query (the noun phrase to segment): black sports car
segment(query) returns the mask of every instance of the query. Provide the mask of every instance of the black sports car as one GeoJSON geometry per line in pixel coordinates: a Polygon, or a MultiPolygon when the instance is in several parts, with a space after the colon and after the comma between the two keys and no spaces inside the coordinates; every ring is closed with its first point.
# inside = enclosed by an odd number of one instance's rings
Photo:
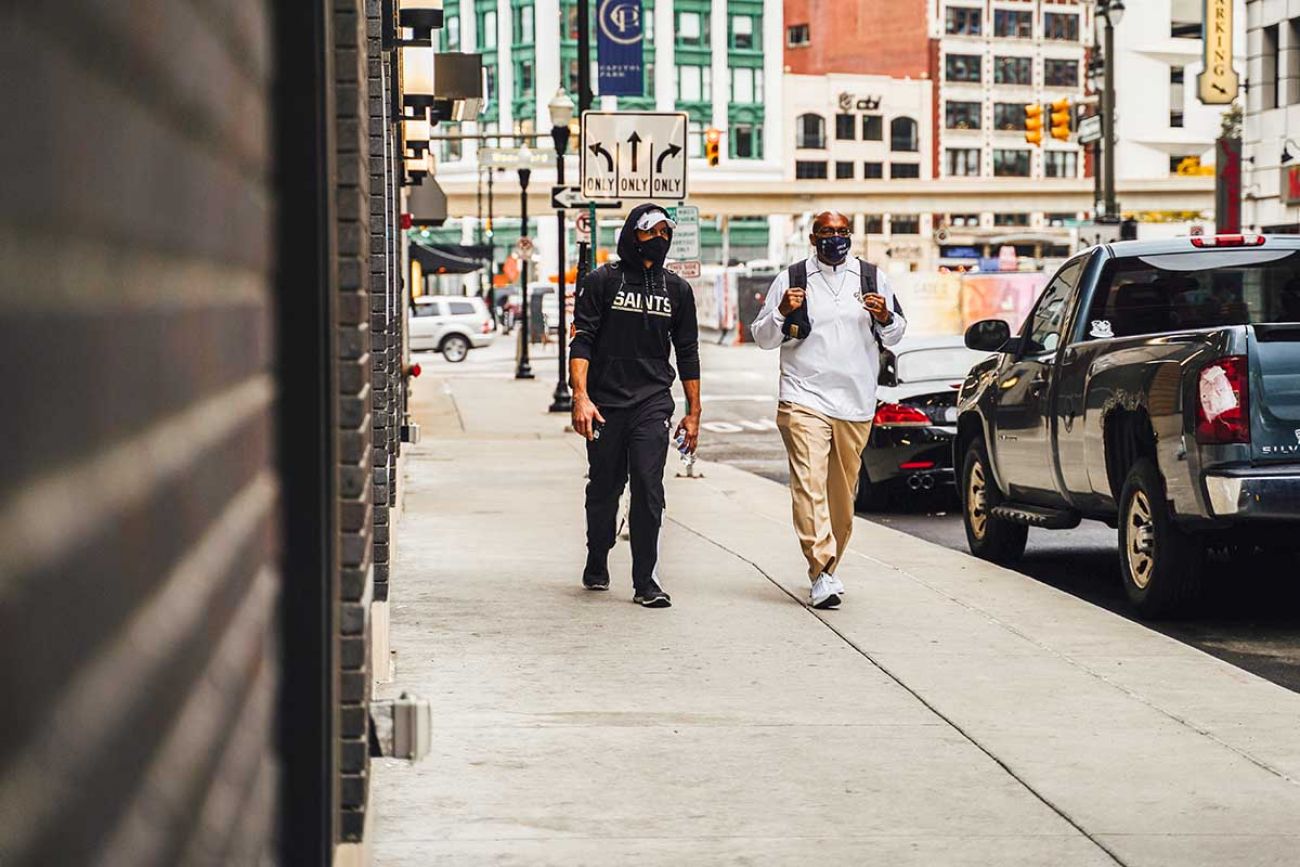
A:
{"type": "Polygon", "coordinates": [[[955,488],[950,446],[956,431],[958,390],[970,367],[988,354],[966,349],[962,335],[907,339],[883,351],[877,395],[878,403],[871,434],[863,454],[856,505],[863,511],[882,511],[897,496],[955,488]]]}

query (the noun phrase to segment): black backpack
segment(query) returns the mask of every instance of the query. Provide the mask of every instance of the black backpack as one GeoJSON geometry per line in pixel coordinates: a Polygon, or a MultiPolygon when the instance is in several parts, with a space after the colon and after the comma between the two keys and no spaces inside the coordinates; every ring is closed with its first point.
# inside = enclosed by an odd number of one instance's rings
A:
{"type": "MultiPolygon", "coordinates": [[[[808,305],[805,299],[805,303],[793,311],[785,319],[782,326],[784,340],[797,339],[804,339],[811,333],[812,325],[808,312],[808,305]]],[[[864,295],[877,293],[877,266],[859,258],[861,278],[860,292],[864,295]]],[[[788,278],[789,288],[807,288],[807,260],[801,260],[788,267],[788,278]]],[[[895,294],[894,301],[895,314],[902,315],[901,307],[895,294]]],[[[880,335],[876,331],[876,340],[880,342],[880,335]]]]}

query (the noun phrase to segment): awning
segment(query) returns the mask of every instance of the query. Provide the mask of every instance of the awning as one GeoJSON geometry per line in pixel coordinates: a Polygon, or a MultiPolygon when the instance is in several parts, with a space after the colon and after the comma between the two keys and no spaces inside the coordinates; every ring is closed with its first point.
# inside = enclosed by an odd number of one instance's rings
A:
{"type": "Polygon", "coordinates": [[[488,245],[429,245],[412,238],[410,245],[410,256],[419,262],[424,273],[428,275],[472,273],[486,266],[491,250],[488,245]]]}

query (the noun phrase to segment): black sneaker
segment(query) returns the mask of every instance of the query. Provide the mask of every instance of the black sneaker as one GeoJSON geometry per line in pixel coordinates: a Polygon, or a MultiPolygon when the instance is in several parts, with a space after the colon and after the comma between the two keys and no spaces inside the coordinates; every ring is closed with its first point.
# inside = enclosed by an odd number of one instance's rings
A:
{"type": "Polygon", "coordinates": [[[592,591],[608,591],[610,583],[610,579],[607,573],[601,574],[583,573],[582,582],[585,589],[592,591]]]}
{"type": "Polygon", "coordinates": [[[634,597],[634,602],[646,608],[664,608],[671,607],[671,597],[656,584],[652,583],[645,589],[637,592],[634,597]]]}

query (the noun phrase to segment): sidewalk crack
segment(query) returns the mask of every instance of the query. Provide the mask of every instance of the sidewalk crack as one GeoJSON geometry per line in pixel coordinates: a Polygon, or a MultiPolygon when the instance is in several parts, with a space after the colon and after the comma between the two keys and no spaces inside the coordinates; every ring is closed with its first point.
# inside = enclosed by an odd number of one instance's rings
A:
{"type": "Polygon", "coordinates": [[[1070,816],[1067,812],[1041,793],[963,727],[942,712],[838,628],[792,593],[755,561],[700,532],[679,520],[665,515],[667,521],[749,565],[774,587],[795,602],[877,669],[900,687],[992,761],[1033,796],[1121,867],[1127,867],[1126,863],[1112,850],[1070,816]]]}

